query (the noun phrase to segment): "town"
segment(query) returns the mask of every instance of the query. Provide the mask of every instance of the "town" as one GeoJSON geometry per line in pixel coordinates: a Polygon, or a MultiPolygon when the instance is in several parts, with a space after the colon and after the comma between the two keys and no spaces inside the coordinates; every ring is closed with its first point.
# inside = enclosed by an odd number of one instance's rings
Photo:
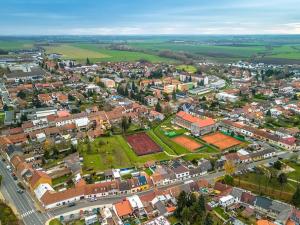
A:
{"type": "Polygon", "coordinates": [[[28,224],[144,224],[148,225],[169,224],[260,224],[300,224],[300,159],[299,155],[300,113],[300,65],[280,65],[242,61],[234,63],[199,63],[195,64],[155,63],[144,60],[133,62],[93,62],[87,57],[84,63],[64,58],[60,53],[48,53],[41,48],[19,51],[17,57],[1,58],[0,107],[1,128],[0,149],[2,161],[0,165],[1,183],[1,192],[18,218],[28,224]]]}

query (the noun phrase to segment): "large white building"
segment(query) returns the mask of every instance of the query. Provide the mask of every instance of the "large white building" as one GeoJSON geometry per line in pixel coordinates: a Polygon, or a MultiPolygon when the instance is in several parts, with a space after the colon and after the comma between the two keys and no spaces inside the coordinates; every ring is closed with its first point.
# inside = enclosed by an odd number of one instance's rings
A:
{"type": "Polygon", "coordinates": [[[219,92],[221,93],[217,93],[216,96],[217,99],[223,101],[233,102],[233,103],[237,101],[238,101],[239,97],[231,94],[229,94],[225,92],[219,92]]]}

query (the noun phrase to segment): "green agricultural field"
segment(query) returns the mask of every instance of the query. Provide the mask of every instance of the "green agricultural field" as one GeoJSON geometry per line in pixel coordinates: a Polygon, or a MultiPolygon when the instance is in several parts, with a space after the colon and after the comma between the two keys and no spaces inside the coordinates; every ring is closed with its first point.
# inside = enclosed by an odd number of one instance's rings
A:
{"type": "Polygon", "coordinates": [[[118,61],[137,61],[143,59],[152,62],[172,62],[172,60],[154,55],[140,52],[125,51],[117,50],[113,50],[107,49],[105,45],[91,44],[57,44],[59,45],[48,47],[50,46],[45,47],[47,53],[59,53],[63,55],[63,58],[74,59],[80,62],[85,62],[87,57],[93,62],[109,61],[113,62],[118,61]]]}
{"type": "Polygon", "coordinates": [[[74,59],[78,60],[79,59],[86,60],[86,58],[94,59],[107,58],[111,56],[101,53],[91,50],[78,47],[66,44],[62,44],[62,45],[51,46],[49,47],[45,47],[47,53],[58,53],[63,55],[63,58],[74,59]]]}
{"type": "Polygon", "coordinates": [[[123,136],[119,135],[117,135],[110,137],[103,137],[97,138],[94,142],[90,143],[91,147],[89,152],[88,149],[88,144],[81,143],[79,146],[79,151],[83,157],[84,161],[83,162],[84,166],[83,170],[86,172],[101,171],[111,168],[122,168],[136,166],[140,166],[146,162],[151,161],[167,160],[170,159],[164,152],[142,156],[137,156],[134,152],[129,146],[123,136]]]}
{"type": "Polygon", "coordinates": [[[261,45],[255,46],[256,45],[250,46],[232,46],[210,45],[203,44],[185,43],[170,43],[163,42],[159,43],[130,43],[130,45],[137,48],[153,50],[159,51],[163,50],[182,51],[200,55],[208,56],[223,57],[229,56],[232,57],[249,57],[260,52],[264,52],[266,50],[264,46],[259,46],[261,45]]]}
{"type": "Polygon", "coordinates": [[[8,41],[0,40],[0,49],[6,50],[10,50],[25,49],[29,49],[33,47],[33,43],[35,42],[31,41],[8,41]]]}

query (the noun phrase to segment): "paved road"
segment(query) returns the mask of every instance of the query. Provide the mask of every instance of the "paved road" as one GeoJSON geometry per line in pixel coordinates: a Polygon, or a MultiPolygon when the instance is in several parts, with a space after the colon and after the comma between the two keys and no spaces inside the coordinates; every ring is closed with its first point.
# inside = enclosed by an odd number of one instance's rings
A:
{"type": "Polygon", "coordinates": [[[12,177],[10,173],[7,169],[5,164],[1,160],[0,163],[0,174],[1,174],[3,178],[0,190],[6,200],[15,206],[20,216],[26,225],[44,225],[46,220],[49,218],[48,214],[43,214],[38,212],[31,197],[26,191],[22,194],[19,194],[17,191],[18,188],[17,183],[12,177]]]}

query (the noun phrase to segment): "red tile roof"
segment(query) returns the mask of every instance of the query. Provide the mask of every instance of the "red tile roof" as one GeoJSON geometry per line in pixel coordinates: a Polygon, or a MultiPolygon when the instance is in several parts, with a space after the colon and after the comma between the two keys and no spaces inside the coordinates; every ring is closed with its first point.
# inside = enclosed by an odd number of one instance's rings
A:
{"type": "Polygon", "coordinates": [[[117,213],[119,217],[127,216],[131,214],[132,214],[133,211],[129,201],[128,200],[124,200],[124,201],[117,203],[114,205],[116,209],[117,213]]]}
{"type": "Polygon", "coordinates": [[[211,118],[207,117],[207,118],[202,119],[198,117],[193,116],[183,111],[181,111],[177,113],[177,116],[184,120],[185,120],[191,123],[195,123],[201,127],[203,127],[210,126],[215,124],[215,121],[211,118]]]}

